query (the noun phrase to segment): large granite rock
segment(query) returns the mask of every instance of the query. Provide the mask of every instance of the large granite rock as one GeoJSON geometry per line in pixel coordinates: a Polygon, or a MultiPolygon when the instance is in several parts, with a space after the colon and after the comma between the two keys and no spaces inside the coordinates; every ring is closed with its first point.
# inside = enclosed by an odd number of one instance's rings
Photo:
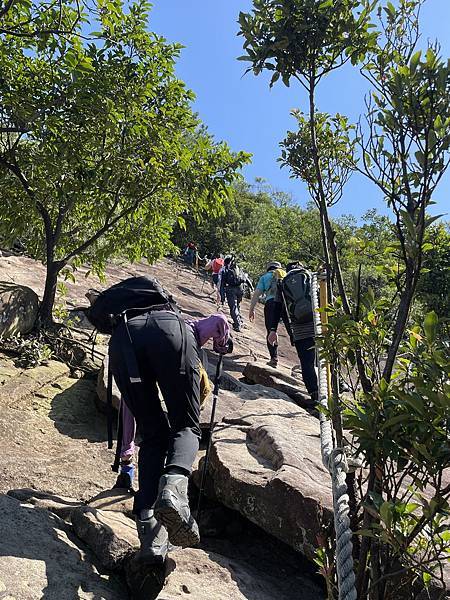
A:
{"type": "Polygon", "coordinates": [[[28,488],[8,490],[8,495],[19,500],[30,504],[39,508],[47,510],[55,514],[65,520],[70,520],[72,512],[75,508],[83,505],[80,501],[74,498],[70,498],[28,488]]]}
{"type": "Polygon", "coordinates": [[[0,496],[0,510],[2,517],[0,553],[0,596],[5,599],[30,600],[42,599],[51,600],[74,600],[78,598],[85,600],[125,600],[129,597],[126,588],[117,579],[99,571],[92,559],[92,555],[79,545],[67,525],[55,515],[49,512],[21,502],[9,496],[0,496]]]}
{"type": "Polygon", "coordinates": [[[249,400],[236,412],[226,417],[216,426],[210,461],[209,471],[217,498],[230,508],[235,509],[266,531],[313,559],[322,520],[328,522],[332,516],[331,478],[321,462],[318,421],[291,401],[276,399],[249,400]]]}
{"type": "Polygon", "coordinates": [[[38,314],[39,304],[39,300],[37,294],[29,287],[7,282],[0,282],[0,337],[8,337],[14,335],[28,333],[34,326],[38,314]]]}

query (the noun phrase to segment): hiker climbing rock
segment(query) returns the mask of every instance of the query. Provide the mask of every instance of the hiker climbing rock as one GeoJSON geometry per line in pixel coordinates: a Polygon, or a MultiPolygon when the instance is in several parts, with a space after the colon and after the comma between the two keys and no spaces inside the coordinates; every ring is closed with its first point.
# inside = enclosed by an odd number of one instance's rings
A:
{"type": "Polygon", "coordinates": [[[186,263],[190,266],[198,266],[198,253],[196,244],[193,242],[189,242],[186,247],[183,253],[183,257],[186,263]]]}
{"type": "Polygon", "coordinates": [[[267,345],[270,357],[268,364],[270,366],[276,368],[278,364],[278,343],[269,343],[268,338],[270,333],[273,320],[273,314],[276,309],[276,304],[275,302],[277,294],[279,282],[281,282],[286,273],[278,261],[270,261],[267,265],[265,274],[261,276],[254,291],[251,301],[249,312],[249,319],[252,323],[255,318],[255,310],[260,297],[265,297],[264,312],[265,325],[267,332],[267,345]]]}
{"type": "Polygon", "coordinates": [[[279,284],[274,304],[274,309],[271,314],[270,331],[267,342],[276,346],[278,342],[277,328],[281,318],[284,306],[288,321],[288,331],[292,343],[295,347],[300,361],[303,381],[313,401],[317,403],[318,395],[318,384],[315,363],[315,346],[313,317],[311,299],[311,275],[299,262],[292,262],[287,265],[286,269],[287,273],[279,284]]]}
{"type": "Polygon", "coordinates": [[[225,258],[223,268],[219,271],[218,290],[218,296],[223,304],[226,297],[233,323],[233,330],[240,331],[243,325],[243,319],[240,310],[240,306],[243,296],[243,285],[247,279],[246,275],[237,264],[234,257],[229,256],[225,258]]]}
{"type": "MultiPolygon", "coordinates": [[[[190,511],[187,492],[188,480],[199,445],[200,431],[199,420],[201,396],[200,348],[212,337],[214,350],[225,354],[230,348],[228,323],[223,315],[216,315],[195,321],[184,321],[173,300],[154,278],[136,277],[124,281],[106,290],[93,301],[88,317],[100,332],[112,333],[109,346],[109,364],[128,411],[121,413],[124,421],[134,418],[142,438],[139,450],[139,488],[135,496],[133,509],[141,545],[138,558],[147,563],[164,562],[169,543],[183,547],[197,545],[200,539],[198,527],[190,511]],[[162,410],[158,387],[166,405],[167,414],[162,410]]],[[[133,432],[133,425],[124,423],[123,432],[133,432]]],[[[124,439],[122,447],[130,445],[133,440],[124,439]]]]}
{"type": "Polygon", "coordinates": [[[224,258],[219,254],[214,254],[212,259],[206,263],[205,268],[206,271],[211,271],[212,275],[212,288],[218,290],[219,273],[224,265],[224,258]]]}

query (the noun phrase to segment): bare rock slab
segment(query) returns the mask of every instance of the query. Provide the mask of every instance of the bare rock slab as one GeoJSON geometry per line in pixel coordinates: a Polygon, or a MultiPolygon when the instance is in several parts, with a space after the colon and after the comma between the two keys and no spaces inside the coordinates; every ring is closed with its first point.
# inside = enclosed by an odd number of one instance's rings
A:
{"type": "Polygon", "coordinates": [[[77,536],[89,546],[104,567],[113,570],[119,570],[123,568],[124,562],[134,554],[140,545],[134,522],[129,518],[121,513],[96,509],[91,507],[79,507],[72,512],[71,521],[77,536]]]}
{"type": "Polygon", "coordinates": [[[115,488],[103,491],[88,501],[88,504],[91,508],[100,509],[104,511],[109,511],[122,513],[131,518],[132,516],[134,495],[127,490],[120,488],[115,488]]]}
{"type": "Polygon", "coordinates": [[[292,600],[300,598],[304,600],[318,600],[315,590],[305,585],[304,593],[300,596],[297,587],[292,587],[290,592],[284,589],[280,583],[277,574],[272,574],[263,575],[248,564],[228,558],[214,552],[197,549],[176,550],[170,554],[166,564],[165,583],[156,600],[178,600],[182,598],[196,600],[272,600],[276,598],[280,600],[292,600]]]}
{"type": "Polygon", "coordinates": [[[36,507],[50,511],[65,520],[70,520],[72,512],[75,508],[83,505],[80,501],[74,498],[59,496],[55,494],[40,491],[28,488],[8,490],[8,495],[21,501],[31,504],[36,507]]]}
{"type": "Polygon", "coordinates": [[[209,471],[217,498],[227,506],[239,512],[264,530],[301,552],[310,559],[314,558],[321,521],[328,522],[332,516],[332,497],[330,476],[321,462],[319,422],[292,402],[276,399],[269,400],[261,399],[246,402],[241,409],[226,417],[217,426],[214,434],[209,471]]]}
{"type": "Polygon", "coordinates": [[[77,545],[75,537],[63,521],[49,512],[21,502],[9,496],[0,496],[0,509],[2,516],[0,555],[0,591],[3,597],[14,598],[18,600],[35,600],[39,598],[65,600],[126,600],[129,592],[116,579],[99,571],[83,548],[77,545]]]}
{"type": "Polygon", "coordinates": [[[243,374],[247,379],[253,382],[282,392],[288,396],[300,406],[307,408],[311,407],[312,403],[310,396],[306,392],[299,388],[299,382],[295,378],[290,377],[275,369],[253,363],[247,363],[244,369],[243,374]]]}

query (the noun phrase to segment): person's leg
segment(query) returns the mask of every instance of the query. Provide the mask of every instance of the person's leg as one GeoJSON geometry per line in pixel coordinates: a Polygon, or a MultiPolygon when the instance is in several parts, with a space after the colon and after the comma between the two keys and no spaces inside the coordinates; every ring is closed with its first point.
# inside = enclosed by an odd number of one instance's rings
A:
{"type": "Polygon", "coordinates": [[[233,328],[239,331],[241,323],[238,314],[238,310],[236,290],[233,288],[226,288],[226,297],[228,305],[230,310],[230,314],[233,321],[233,328]]]}
{"type": "Polygon", "coordinates": [[[275,304],[273,299],[266,301],[264,308],[264,313],[265,325],[267,334],[266,341],[271,361],[276,362],[278,359],[278,344],[274,345],[270,344],[267,339],[270,332],[270,325],[272,322],[272,316],[275,304]]]}
{"type": "Polygon", "coordinates": [[[310,337],[305,339],[295,341],[295,345],[302,369],[302,378],[309,394],[317,396],[318,386],[317,375],[315,367],[315,349],[314,338],[310,337]]]}
{"type": "Polygon", "coordinates": [[[199,424],[200,404],[200,391],[199,354],[196,340],[191,329],[186,326],[186,375],[180,373],[180,364],[182,341],[180,322],[176,316],[161,317],[161,313],[154,317],[155,325],[161,332],[157,347],[149,348],[148,361],[153,357],[152,368],[166,404],[170,429],[167,456],[164,473],[160,480],[158,497],[154,506],[155,516],[168,530],[170,540],[174,545],[189,546],[198,544],[199,539],[198,527],[190,512],[187,493],[188,479],[198,450],[201,433],[199,424]]]}
{"type": "Polygon", "coordinates": [[[243,298],[243,288],[244,287],[240,286],[236,288],[236,312],[239,323],[239,327],[242,328],[244,320],[241,313],[240,308],[241,303],[243,298]]]}
{"type": "Polygon", "coordinates": [[[155,378],[151,374],[148,369],[142,372],[142,383],[131,383],[127,367],[127,359],[124,353],[134,351],[129,345],[125,330],[120,328],[111,339],[110,350],[111,365],[115,379],[123,398],[136,420],[137,427],[141,435],[142,439],[139,449],[138,461],[139,471],[139,489],[134,498],[134,513],[139,515],[141,510],[151,509],[158,493],[158,483],[164,469],[169,437],[169,428],[166,417],[162,409],[155,378]]]}

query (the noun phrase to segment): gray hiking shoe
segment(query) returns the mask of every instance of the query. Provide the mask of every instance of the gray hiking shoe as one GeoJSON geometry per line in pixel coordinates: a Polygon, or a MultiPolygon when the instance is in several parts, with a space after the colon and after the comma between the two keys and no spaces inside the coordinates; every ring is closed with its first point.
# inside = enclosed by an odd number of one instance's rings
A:
{"type": "Polygon", "coordinates": [[[267,363],[267,365],[273,368],[277,368],[278,364],[278,360],[276,359],[270,359],[267,363]]]}
{"type": "Polygon", "coordinates": [[[154,506],[154,516],[167,530],[170,542],[175,546],[188,547],[196,546],[200,543],[200,538],[198,526],[190,511],[187,492],[188,484],[188,477],[176,474],[177,475],[164,475],[160,478],[159,487],[159,494],[154,506]]]}
{"type": "Polygon", "coordinates": [[[136,557],[140,561],[147,564],[160,564],[164,563],[169,547],[168,532],[155,518],[152,509],[148,513],[148,518],[142,519],[136,517],[136,525],[139,539],[141,545],[136,557]]]}

